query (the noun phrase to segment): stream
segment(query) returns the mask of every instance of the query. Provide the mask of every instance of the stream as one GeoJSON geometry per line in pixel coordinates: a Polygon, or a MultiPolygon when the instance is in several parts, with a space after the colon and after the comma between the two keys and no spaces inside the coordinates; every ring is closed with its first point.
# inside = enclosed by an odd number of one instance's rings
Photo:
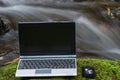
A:
{"type": "Polygon", "coordinates": [[[77,56],[80,57],[91,57],[104,58],[116,60],[116,59],[119,60],[120,58],[120,35],[119,37],[120,31],[120,22],[119,20],[115,18],[111,18],[111,17],[107,15],[107,11],[103,6],[105,5],[102,3],[97,3],[99,2],[94,3],[88,2],[74,2],[74,0],[0,0],[0,16],[2,19],[10,28],[9,32],[3,33],[5,34],[0,35],[0,61],[2,61],[6,58],[8,61],[18,57],[19,52],[18,35],[18,29],[17,31],[18,26],[17,24],[18,22],[44,21],[52,22],[53,21],[75,21],[76,25],[76,46],[77,56]],[[7,56],[7,57],[5,56],[6,54],[7,56]]]}

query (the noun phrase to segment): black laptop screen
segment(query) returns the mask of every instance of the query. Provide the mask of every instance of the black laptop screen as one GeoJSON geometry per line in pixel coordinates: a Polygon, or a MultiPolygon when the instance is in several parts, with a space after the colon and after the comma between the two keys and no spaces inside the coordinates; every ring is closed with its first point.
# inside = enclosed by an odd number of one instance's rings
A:
{"type": "Polygon", "coordinates": [[[41,23],[37,22],[39,23],[29,23],[31,22],[27,23],[29,22],[24,23],[20,22],[18,26],[19,26],[19,37],[20,53],[22,55],[68,55],[75,54],[75,23],[73,22],[54,22],[44,23],[46,22],[41,23]]]}

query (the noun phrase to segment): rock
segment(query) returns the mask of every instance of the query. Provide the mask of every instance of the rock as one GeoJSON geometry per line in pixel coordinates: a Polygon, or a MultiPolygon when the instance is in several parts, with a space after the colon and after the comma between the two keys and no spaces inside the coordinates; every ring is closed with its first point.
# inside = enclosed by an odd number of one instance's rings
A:
{"type": "Polygon", "coordinates": [[[0,66],[6,65],[5,64],[10,62],[11,61],[12,61],[17,58],[19,57],[18,51],[16,50],[12,50],[14,51],[9,52],[6,54],[2,56],[0,56],[0,66]]]}
{"type": "Polygon", "coordinates": [[[10,28],[8,24],[7,26],[7,22],[6,24],[5,22],[1,17],[0,19],[0,35],[2,35],[7,32],[8,32],[10,28]]]}

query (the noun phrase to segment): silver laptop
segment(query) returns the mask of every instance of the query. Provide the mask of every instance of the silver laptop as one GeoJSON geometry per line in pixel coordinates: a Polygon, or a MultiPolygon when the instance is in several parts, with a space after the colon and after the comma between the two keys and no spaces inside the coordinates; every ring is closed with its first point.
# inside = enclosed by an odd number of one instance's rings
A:
{"type": "Polygon", "coordinates": [[[73,22],[69,22],[66,21],[62,22],[20,22],[18,23],[19,37],[19,42],[20,54],[18,66],[16,72],[16,77],[41,77],[60,76],[76,76],[77,74],[76,62],[75,37],[75,23],[73,22]]]}

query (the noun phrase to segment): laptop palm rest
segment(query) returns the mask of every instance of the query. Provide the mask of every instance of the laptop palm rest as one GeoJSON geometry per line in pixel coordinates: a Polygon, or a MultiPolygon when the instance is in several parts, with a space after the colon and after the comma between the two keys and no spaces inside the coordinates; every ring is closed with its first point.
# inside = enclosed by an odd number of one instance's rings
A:
{"type": "Polygon", "coordinates": [[[51,73],[51,69],[45,69],[43,70],[37,70],[36,69],[35,74],[50,74],[51,73]]]}

